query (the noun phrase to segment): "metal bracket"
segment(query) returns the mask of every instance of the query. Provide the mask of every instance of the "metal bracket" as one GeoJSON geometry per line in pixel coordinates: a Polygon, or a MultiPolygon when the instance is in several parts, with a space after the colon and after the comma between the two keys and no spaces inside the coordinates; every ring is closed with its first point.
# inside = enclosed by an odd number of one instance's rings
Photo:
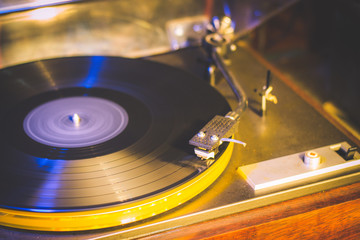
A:
{"type": "Polygon", "coordinates": [[[360,154],[356,151],[346,142],[340,143],[290,155],[269,160],[253,164],[242,166],[237,169],[238,173],[245,178],[249,185],[258,193],[266,193],[283,189],[307,184],[308,183],[330,178],[351,172],[360,170],[360,154]],[[346,159],[343,153],[349,152],[350,148],[352,159],[346,159]]]}

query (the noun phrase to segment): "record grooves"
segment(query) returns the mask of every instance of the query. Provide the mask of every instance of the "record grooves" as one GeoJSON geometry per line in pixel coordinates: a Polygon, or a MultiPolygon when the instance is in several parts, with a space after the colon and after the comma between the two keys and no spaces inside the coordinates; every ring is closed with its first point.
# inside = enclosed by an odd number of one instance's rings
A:
{"type": "Polygon", "coordinates": [[[83,230],[113,226],[135,221],[149,217],[174,207],[190,199],[210,185],[222,173],[230,157],[232,146],[225,145],[212,165],[207,166],[205,162],[196,158],[187,143],[194,133],[216,114],[224,114],[230,110],[225,99],[204,81],[182,71],[165,65],[143,60],[133,60],[111,57],[72,57],[37,61],[0,70],[1,88],[1,100],[0,117],[1,125],[0,150],[2,155],[0,174],[0,213],[7,216],[3,225],[35,230],[60,231],[83,230]],[[100,218],[104,219],[95,226],[91,226],[91,217],[100,218]],[[87,222],[79,223],[80,217],[90,216],[87,222]],[[58,223],[53,219],[63,219],[65,223],[58,223]],[[52,226],[54,220],[58,226],[52,226]],[[36,219],[32,223],[29,219],[36,219]]]}

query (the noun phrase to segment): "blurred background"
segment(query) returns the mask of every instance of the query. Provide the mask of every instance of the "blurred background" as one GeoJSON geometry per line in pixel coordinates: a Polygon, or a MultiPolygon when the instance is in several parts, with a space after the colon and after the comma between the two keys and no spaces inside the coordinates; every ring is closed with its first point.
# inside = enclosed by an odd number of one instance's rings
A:
{"type": "Polygon", "coordinates": [[[264,60],[270,64],[306,93],[359,139],[360,119],[360,59],[360,35],[357,27],[360,22],[360,2],[356,0],[223,0],[154,0],[150,1],[140,0],[94,0],[90,1],[58,0],[43,1],[29,0],[1,0],[0,5],[0,68],[3,68],[41,59],[85,55],[102,55],[135,58],[161,54],[201,45],[201,38],[206,34],[206,27],[213,16],[229,16],[234,20],[235,36],[264,60]]]}
{"type": "Polygon", "coordinates": [[[360,2],[355,0],[331,0],[327,1],[319,0],[315,1],[300,1],[271,18],[249,34],[247,40],[260,54],[305,91],[323,106],[324,110],[328,112],[345,125],[359,140],[360,114],[360,36],[358,28],[360,21],[360,2]]]}

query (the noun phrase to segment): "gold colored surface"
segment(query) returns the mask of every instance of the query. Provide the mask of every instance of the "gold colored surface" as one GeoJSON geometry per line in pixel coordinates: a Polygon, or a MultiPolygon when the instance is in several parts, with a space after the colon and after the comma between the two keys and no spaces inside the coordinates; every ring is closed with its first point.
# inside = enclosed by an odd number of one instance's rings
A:
{"type": "Polygon", "coordinates": [[[0,67],[4,67],[31,61],[50,58],[83,55],[88,56],[95,55],[118,56],[133,58],[151,55],[171,51],[165,27],[166,22],[171,19],[204,14],[205,0],[197,1],[191,4],[189,0],[181,1],[167,1],[157,0],[153,1],[131,0],[123,0],[121,1],[92,1],[40,8],[31,10],[0,15],[0,67]]]}
{"type": "MultiPolygon", "coordinates": [[[[51,58],[83,55],[88,56],[98,55],[111,56],[119,56],[133,58],[148,56],[172,51],[171,46],[171,40],[166,25],[174,20],[180,19],[201,17],[206,19],[216,16],[230,15],[236,23],[234,30],[238,33],[237,37],[242,37],[251,30],[257,27],[274,14],[299,0],[274,0],[266,2],[260,0],[242,1],[224,1],[200,0],[196,1],[188,0],[154,0],[150,1],[140,0],[95,0],[91,1],[63,0],[42,1],[22,0],[7,0],[0,3],[0,68],[32,61],[51,58]]],[[[193,38],[191,34],[183,37],[193,38]]]]}

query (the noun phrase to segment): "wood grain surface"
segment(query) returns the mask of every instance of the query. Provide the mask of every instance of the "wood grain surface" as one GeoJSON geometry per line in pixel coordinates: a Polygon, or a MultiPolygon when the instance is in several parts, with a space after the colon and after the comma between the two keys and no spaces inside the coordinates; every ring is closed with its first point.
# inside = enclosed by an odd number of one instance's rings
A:
{"type": "Polygon", "coordinates": [[[360,239],[360,183],[356,183],[351,185],[330,190],[279,203],[213,220],[192,225],[168,231],[143,238],[147,240],[158,239],[360,239]]]}

